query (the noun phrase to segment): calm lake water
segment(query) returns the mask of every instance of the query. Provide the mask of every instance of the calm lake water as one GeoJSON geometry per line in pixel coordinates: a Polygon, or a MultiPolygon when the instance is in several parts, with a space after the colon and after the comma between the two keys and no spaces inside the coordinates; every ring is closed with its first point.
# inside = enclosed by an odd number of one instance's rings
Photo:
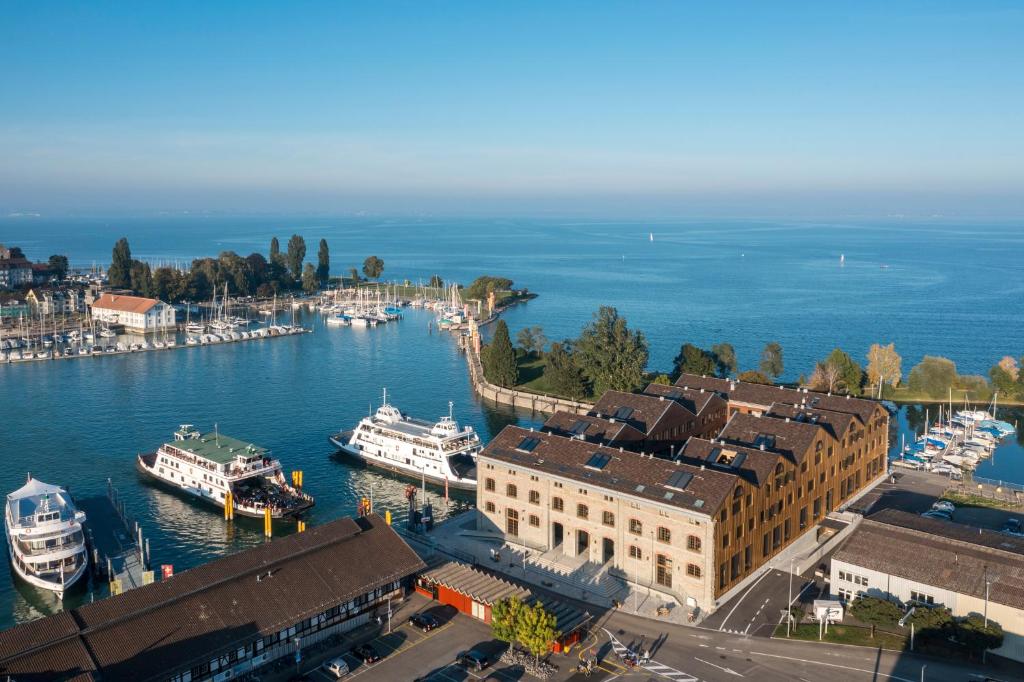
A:
{"type": "MultiPolygon", "coordinates": [[[[1003,354],[1022,355],[1024,231],[1017,224],[977,225],[887,223],[795,224],[741,222],[621,222],[221,218],[73,221],[0,219],[0,243],[20,245],[31,259],[66,252],[74,264],[107,263],[114,240],[127,234],[135,257],[155,262],[184,262],[225,250],[266,252],[271,236],[305,235],[311,259],[322,236],[331,244],[333,271],[340,274],[372,254],[385,259],[385,277],[416,281],[434,274],[464,283],[483,273],[507,276],[541,296],[505,314],[514,335],[520,326],[540,324],[552,340],[576,335],[599,305],[612,305],[649,336],[652,367],[667,368],[683,340],[705,345],[724,340],[735,344],[743,367],[753,366],[765,341],[777,340],[785,347],[786,378],[794,379],[837,344],[861,358],[872,341],[895,342],[907,370],[926,353],[953,357],[963,373],[982,373],[1003,354]]],[[[312,314],[301,321],[316,330],[310,335],[172,351],[0,367],[0,403],[4,408],[4,436],[0,441],[0,491],[20,487],[28,470],[43,480],[70,486],[76,495],[102,494],[110,477],[151,540],[154,563],[172,563],[178,571],[262,540],[260,523],[226,525],[217,512],[145,483],[134,470],[134,454],[157,447],[183,422],[266,445],[291,469],[304,469],[307,489],[318,499],[311,524],[354,513],[357,501],[374,483],[378,508],[403,509],[404,482],[333,459],[328,433],[352,425],[379,403],[382,386],[400,409],[425,419],[447,414],[447,401],[454,401],[456,418],[490,438],[508,423],[537,424],[529,415],[480,405],[471,394],[463,359],[450,335],[428,332],[429,313],[410,310],[403,321],[373,329],[327,328],[312,314]]],[[[8,570],[0,572],[0,626],[33,618],[57,608],[50,598],[14,582],[8,570]]],[[[1024,482],[1024,450],[1014,441],[979,467],[979,475],[1024,482]]],[[[919,428],[923,415],[911,410],[900,417],[905,429],[919,428]]]]}

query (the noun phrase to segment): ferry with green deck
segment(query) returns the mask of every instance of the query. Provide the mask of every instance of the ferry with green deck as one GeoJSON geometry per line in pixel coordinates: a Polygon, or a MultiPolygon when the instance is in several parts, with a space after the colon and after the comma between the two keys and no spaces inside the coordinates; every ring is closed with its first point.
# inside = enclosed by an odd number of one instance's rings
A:
{"type": "Polygon", "coordinates": [[[174,440],[164,444],[155,452],[138,455],[138,468],[146,475],[182,493],[224,508],[229,499],[235,514],[255,518],[264,518],[267,508],[274,519],[300,515],[315,504],[312,497],[286,481],[280,461],[272,457],[268,449],[221,434],[216,430],[212,433],[201,433],[190,424],[184,424],[174,434],[174,440]]]}

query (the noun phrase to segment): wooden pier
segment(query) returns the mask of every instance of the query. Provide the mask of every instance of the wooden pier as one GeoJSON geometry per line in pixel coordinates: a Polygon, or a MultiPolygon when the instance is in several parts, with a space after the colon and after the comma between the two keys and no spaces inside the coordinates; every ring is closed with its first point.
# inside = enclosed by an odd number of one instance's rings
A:
{"type": "Polygon", "coordinates": [[[149,541],[143,537],[141,526],[129,518],[116,490],[108,479],[107,495],[88,497],[76,501],[78,507],[86,513],[86,534],[93,574],[105,578],[108,582],[112,596],[154,581],[154,575],[150,568],[149,541]]]}

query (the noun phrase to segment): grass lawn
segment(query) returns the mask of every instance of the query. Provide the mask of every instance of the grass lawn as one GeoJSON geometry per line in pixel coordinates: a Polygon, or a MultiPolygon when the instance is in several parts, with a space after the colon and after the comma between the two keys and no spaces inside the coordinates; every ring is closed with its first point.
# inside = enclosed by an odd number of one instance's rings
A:
{"type": "Polygon", "coordinates": [[[948,500],[958,506],[966,506],[1013,510],[1018,509],[1018,506],[1005,500],[993,499],[972,494],[961,494],[956,492],[948,491],[943,495],[943,499],[948,500]]]}
{"type": "Polygon", "coordinates": [[[544,370],[546,366],[546,359],[527,356],[520,359],[518,364],[519,380],[517,387],[527,391],[552,395],[557,395],[544,375],[544,370]]]}
{"type": "MultiPolygon", "coordinates": [[[[830,625],[822,641],[832,643],[871,647],[899,651],[904,650],[907,646],[908,635],[886,632],[877,629],[873,639],[870,635],[870,628],[865,628],[842,625],[830,625]]],[[[819,633],[819,624],[800,624],[791,634],[790,639],[795,639],[807,641],[818,641],[819,633]]],[[[782,624],[777,627],[775,633],[775,638],[786,638],[786,625],[782,624]]]]}

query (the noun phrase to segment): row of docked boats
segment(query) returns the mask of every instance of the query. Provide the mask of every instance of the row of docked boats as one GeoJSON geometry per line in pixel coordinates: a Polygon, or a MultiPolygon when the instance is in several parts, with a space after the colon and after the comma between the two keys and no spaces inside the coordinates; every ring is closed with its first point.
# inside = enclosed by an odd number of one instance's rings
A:
{"type": "Polygon", "coordinates": [[[83,357],[140,352],[173,348],[177,346],[177,342],[172,339],[134,342],[120,342],[103,345],[83,344],[53,349],[38,350],[34,351],[26,349],[0,350],[0,363],[9,363],[77,357],[83,357]]]}
{"type": "Polygon", "coordinates": [[[403,302],[396,298],[383,298],[379,290],[374,297],[367,292],[357,291],[352,299],[342,300],[336,291],[334,298],[322,299],[315,307],[325,316],[325,323],[329,326],[375,327],[378,325],[401,319],[403,302]]]}
{"type": "MultiPolygon", "coordinates": [[[[302,473],[293,471],[289,481],[282,464],[267,448],[220,433],[218,429],[204,433],[189,424],[183,424],[173,433],[173,438],[153,451],[136,455],[136,468],[150,480],[183,495],[225,510],[225,518],[241,517],[282,519],[299,517],[316,504],[314,498],[302,489],[302,473]]],[[[434,422],[408,416],[388,402],[386,389],[381,406],[351,429],[330,434],[329,440],[341,453],[366,464],[412,478],[462,490],[476,489],[476,461],[483,444],[472,427],[460,427],[453,417],[451,402],[448,415],[434,422]]],[[[86,518],[66,489],[30,477],[26,484],[7,496],[5,526],[10,558],[16,574],[34,587],[52,591],[60,598],[86,571],[89,553],[83,528],[86,518]]]]}
{"type": "Polygon", "coordinates": [[[1016,433],[1016,428],[1010,423],[996,419],[990,411],[965,409],[954,413],[944,420],[941,411],[938,420],[927,425],[927,431],[913,442],[905,445],[892,463],[897,466],[926,470],[959,479],[965,471],[973,471],[981,461],[991,456],[1002,440],[1016,433]]]}
{"type": "Polygon", "coordinates": [[[186,345],[208,345],[291,335],[306,333],[310,330],[298,325],[275,325],[266,326],[248,331],[239,331],[231,330],[214,332],[190,334],[185,341],[186,345]]]}

